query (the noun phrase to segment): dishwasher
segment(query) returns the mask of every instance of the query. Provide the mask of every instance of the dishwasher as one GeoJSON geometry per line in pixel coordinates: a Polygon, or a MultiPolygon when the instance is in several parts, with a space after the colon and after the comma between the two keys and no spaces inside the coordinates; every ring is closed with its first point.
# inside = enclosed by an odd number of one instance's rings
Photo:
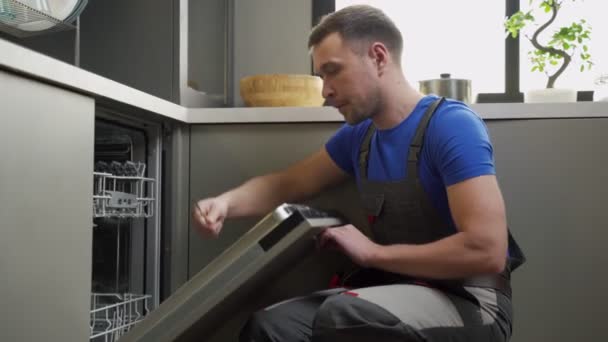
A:
{"type": "Polygon", "coordinates": [[[91,306],[90,311],[90,342],[116,342],[135,325],[159,305],[161,252],[160,215],[160,193],[162,137],[160,124],[127,118],[107,110],[100,109],[96,112],[92,210],[93,214],[92,269],[91,306]]]}
{"type": "MultiPolygon", "coordinates": [[[[188,276],[172,291],[170,281],[181,272],[170,263],[172,256],[182,268],[187,263],[170,248],[182,248],[184,242],[176,246],[173,235],[181,223],[174,224],[172,220],[183,208],[173,209],[172,191],[176,191],[179,198],[185,194],[174,181],[180,174],[172,174],[171,165],[177,158],[173,149],[180,139],[172,137],[176,130],[172,123],[160,118],[154,121],[134,112],[127,116],[113,110],[96,107],[93,168],[92,225],[92,255],[90,305],[90,342],[140,341],[193,341],[205,336],[211,341],[224,341],[225,330],[237,325],[261,303],[266,305],[289,297],[291,283],[282,283],[278,279],[298,271],[320,271],[309,256],[314,250],[313,234],[316,228],[335,225],[342,220],[339,215],[329,216],[328,212],[308,210],[306,206],[291,204],[278,207],[232,243],[203,268],[188,276]]],[[[308,276],[298,280],[298,286],[316,289],[325,285],[325,278],[308,276]]],[[[337,265],[325,258],[324,264],[337,265]]]]}

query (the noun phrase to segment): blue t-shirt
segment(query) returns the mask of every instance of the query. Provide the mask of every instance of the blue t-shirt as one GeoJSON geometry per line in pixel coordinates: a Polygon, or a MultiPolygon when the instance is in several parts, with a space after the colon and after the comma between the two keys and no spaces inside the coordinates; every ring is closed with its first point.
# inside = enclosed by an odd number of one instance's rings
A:
{"type": "MultiPolygon", "coordinates": [[[[442,105],[438,107],[427,128],[425,135],[423,148],[419,162],[419,178],[432,203],[447,224],[456,231],[450,212],[447,198],[446,187],[476,176],[495,174],[493,150],[486,127],[481,118],[462,102],[446,99],[442,105]]],[[[430,104],[436,100],[438,96],[430,95],[420,100],[410,115],[396,127],[384,130],[377,130],[372,138],[369,157],[368,172],[368,179],[372,181],[393,181],[405,179],[407,172],[407,161],[408,149],[420,121],[430,104]]],[[[360,147],[366,132],[372,121],[368,119],[356,125],[345,124],[334,134],[326,144],[326,149],[330,156],[339,167],[359,180],[358,159],[360,147]]]]}

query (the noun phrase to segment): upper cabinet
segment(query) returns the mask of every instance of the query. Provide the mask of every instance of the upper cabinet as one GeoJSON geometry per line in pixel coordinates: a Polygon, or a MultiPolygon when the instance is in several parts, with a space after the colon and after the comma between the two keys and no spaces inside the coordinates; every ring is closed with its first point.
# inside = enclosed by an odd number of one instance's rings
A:
{"type": "Polygon", "coordinates": [[[239,92],[239,80],[247,75],[267,73],[311,73],[311,64],[306,41],[311,27],[312,0],[128,0],[89,0],[78,22],[72,22],[74,28],[56,32],[45,32],[31,37],[19,38],[0,31],[0,37],[142,91],[187,107],[241,107],[242,103],[239,92]]]}
{"type": "Polygon", "coordinates": [[[229,8],[232,1],[216,0],[197,1],[193,0],[102,0],[90,0],[72,29],[43,32],[26,37],[20,37],[0,31],[0,37],[36,51],[161,98],[183,105],[196,107],[223,106],[228,103],[229,39],[228,24],[229,8]]]}

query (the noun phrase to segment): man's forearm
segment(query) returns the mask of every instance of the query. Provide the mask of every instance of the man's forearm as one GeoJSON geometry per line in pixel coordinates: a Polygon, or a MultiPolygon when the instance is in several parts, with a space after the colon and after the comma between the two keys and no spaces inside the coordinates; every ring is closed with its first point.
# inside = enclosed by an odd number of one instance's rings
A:
{"type": "Polygon", "coordinates": [[[411,276],[432,279],[454,279],[483,274],[499,273],[503,270],[506,259],[505,255],[496,251],[503,249],[473,242],[465,233],[461,232],[433,243],[418,245],[406,245],[400,244],[385,246],[378,246],[371,256],[368,265],[377,268],[396,273],[405,274],[411,276]]]}
{"type": "Polygon", "coordinates": [[[238,187],[218,196],[228,203],[228,217],[235,217],[264,215],[283,202],[298,202],[309,198],[330,186],[345,180],[349,176],[335,164],[324,147],[315,154],[281,171],[253,178],[238,187]]]}
{"type": "Polygon", "coordinates": [[[283,202],[292,202],[301,200],[309,194],[303,193],[293,184],[292,184],[286,176],[279,173],[274,173],[252,178],[240,186],[225,193],[219,196],[228,201],[228,217],[258,216],[266,214],[283,202]]]}

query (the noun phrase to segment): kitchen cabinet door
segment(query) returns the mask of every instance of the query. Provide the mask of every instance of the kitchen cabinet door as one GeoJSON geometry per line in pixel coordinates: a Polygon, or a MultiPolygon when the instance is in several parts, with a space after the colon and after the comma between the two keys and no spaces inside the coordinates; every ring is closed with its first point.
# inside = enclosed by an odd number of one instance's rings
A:
{"type": "Polygon", "coordinates": [[[608,118],[570,118],[564,119],[512,120],[488,120],[488,126],[495,150],[497,174],[506,204],[508,225],[529,260],[512,274],[514,321],[512,342],[541,341],[565,342],[574,340],[587,341],[608,341],[604,319],[608,314],[608,298],[605,290],[608,274],[603,270],[608,262],[608,255],[605,251],[608,234],[606,230],[608,215],[605,203],[608,196],[608,166],[607,139],[608,118]]]}
{"type": "Polygon", "coordinates": [[[89,334],[89,314],[91,279],[92,209],[91,204],[93,182],[94,101],[90,98],[62,89],[9,73],[0,71],[0,182],[0,304],[0,341],[87,341],[89,334]]]}
{"type": "MultiPolygon", "coordinates": [[[[191,125],[190,140],[190,204],[199,199],[216,195],[238,185],[252,177],[284,168],[317,151],[340,125],[340,123],[287,123],[281,124],[258,123],[254,124],[235,124],[191,125]]],[[[238,332],[251,312],[257,308],[295,296],[326,288],[332,275],[338,270],[344,269],[349,263],[347,259],[338,253],[320,252],[311,250],[309,254],[272,279],[266,279],[263,288],[255,292],[247,302],[243,302],[238,312],[212,335],[205,339],[211,342],[237,340],[238,332]]],[[[189,277],[192,277],[237,240],[262,218],[227,219],[219,239],[203,239],[200,234],[190,228],[189,239],[189,277]]],[[[347,183],[328,191],[306,203],[319,208],[337,210],[345,216],[354,224],[365,229],[367,222],[358,199],[354,183],[347,183]]]]}

